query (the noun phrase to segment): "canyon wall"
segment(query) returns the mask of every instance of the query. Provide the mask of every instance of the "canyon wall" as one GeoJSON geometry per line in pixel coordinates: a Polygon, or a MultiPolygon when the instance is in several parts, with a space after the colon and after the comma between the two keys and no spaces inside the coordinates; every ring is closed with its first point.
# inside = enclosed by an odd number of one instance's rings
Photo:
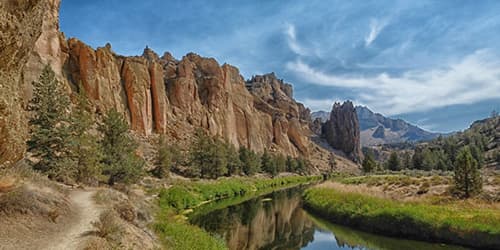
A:
{"type": "Polygon", "coordinates": [[[313,133],[310,128],[312,123],[309,110],[294,100],[292,86],[277,78],[273,73],[255,77],[245,82],[236,67],[226,64],[220,65],[214,58],[205,58],[191,52],[178,60],[167,53],[160,56],[147,47],[141,56],[122,56],[115,53],[110,44],[95,49],[74,38],[67,40],[59,30],[59,0],[38,0],[12,1],[2,2],[0,17],[3,32],[0,36],[2,44],[0,70],[1,74],[0,91],[0,164],[11,162],[23,157],[24,143],[28,133],[25,106],[31,98],[31,83],[37,79],[44,65],[50,64],[70,95],[80,84],[84,87],[97,115],[114,108],[125,116],[135,134],[146,138],[155,133],[161,133],[179,143],[191,141],[195,130],[202,129],[214,136],[218,136],[239,147],[243,146],[259,152],[268,150],[294,156],[314,157],[320,153],[328,153],[324,148],[314,146],[310,138],[313,133]]]}

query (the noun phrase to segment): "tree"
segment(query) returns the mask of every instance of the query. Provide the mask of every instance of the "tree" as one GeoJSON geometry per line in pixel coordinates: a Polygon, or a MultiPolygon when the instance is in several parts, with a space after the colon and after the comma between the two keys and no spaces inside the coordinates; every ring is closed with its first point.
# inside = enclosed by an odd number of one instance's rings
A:
{"type": "Polygon", "coordinates": [[[200,176],[203,178],[210,178],[215,179],[228,173],[227,164],[226,151],[226,147],[222,141],[212,138],[205,134],[205,132],[199,129],[196,133],[196,138],[194,143],[192,144],[190,152],[190,158],[191,166],[199,170],[200,176]]]}
{"type": "Polygon", "coordinates": [[[68,142],[69,154],[75,173],[75,177],[77,181],[87,183],[96,183],[97,177],[101,174],[102,168],[100,163],[102,155],[97,135],[91,132],[92,126],[94,123],[94,118],[91,113],[90,106],[85,90],[82,85],[79,85],[77,94],[76,95],[76,104],[73,108],[70,118],[70,124],[68,128],[69,134],[68,142]]]}
{"type": "Polygon", "coordinates": [[[387,163],[387,166],[389,170],[395,171],[399,171],[401,168],[401,164],[398,156],[396,152],[392,152],[387,163]]]}
{"type": "Polygon", "coordinates": [[[173,164],[175,155],[176,153],[173,146],[169,145],[163,133],[158,140],[157,146],[158,150],[156,154],[156,167],[153,169],[152,174],[157,177],[160,178],[168,177],[170,171],[173,164]]]}
{"type": "Polygon", "coordinates": [[[295,172],[297,168],[297,161],[294,159],[289,155],[288,155],[286,159],[286,163],[287,171],[290,172],[295,172]]]}
{"type": "Polygon", "coordinates": [[[128,125],[121,114],[114,109],[110,109],[105,116],[103,122],[99,127],[99,131],[103,134],[101,144],[103,151],[103,159],[104,169],[103,173],[109,176],[108,184],[112,185],[117,182],[132,183],[137,181],[141,177],[143,172],[144,160],[135,154],[138,145],[131,137],[128,131],[128,125]]]}
{"type": "Polygon", "coordinates": [[[265,150],[261,157],[261,162],[262,170],[267,173],[271,174],[272,176],[276,176],[278,171],[277,172],[277,167],[275,162],[272,156],[265,150]]]}
{"type": "Polygon", "coordinates": [[[482,182],[477,161],[473,157],[469,147],[466,146],[459,151],[455,164],[454,175],[455,189],[462,194],[463,197],[467,198],[480,192],[482,188],[482,182]]]}
{"type": "Polygon", "coordinates": [[[239,152],[239,157],[242,165],[242,169],[245,174],[249,176],[251,176],[260,171],[261,162],[259,156],[254,152],[250,150],[245,147],[240,147],[239,152]]]}
{"type": "Polygon", "coordinates": [[[31,137],[27,142],[28,150],[36,160],[32,162],[34,169],[47,173],[52,178],[57,178],[67,174],[67,154],[66,141],[68,133],[68,109],[70,106],[70,101],[61,84],[56,78],[54,73],[49,65],[46,65],[37,81],[33,82],[33,97],[30,101],[28,109],[31,113],[29,121],[31,137]]]}
{"type": "Polygon", "coordinates": [[[412,164],[412,160],[409,152],[405,152],[403,155],[402,166],[402,168],[411,169],[413,168],[412,164]]]}
{"type": "Polygon", "coordinates": [[[375,170],[377,166],[377,163],[375,162],[373,154],[371,152],[367,152],[365,155],[365,157],[362,163],[362,167],[364,172],[367,173],[371,172],[375,170]]]}
{"type": "Polygon", "coordinates": [[[236,148],[233,144],[229,143],[225,143],[226,148],[225,152],[226,152],[227,163],[228,175],[231,175],[240,174],[242,170],[242,163],[240,159],[239,154],[236,148]]]}
{"type": "Polygon", "coordinates": [[[277,154],[279,155],[275,155],[274,160],[276,167],[278,173],[285,172],[287,168],[287,160],[285,156],[281,154],[277,154]]]}

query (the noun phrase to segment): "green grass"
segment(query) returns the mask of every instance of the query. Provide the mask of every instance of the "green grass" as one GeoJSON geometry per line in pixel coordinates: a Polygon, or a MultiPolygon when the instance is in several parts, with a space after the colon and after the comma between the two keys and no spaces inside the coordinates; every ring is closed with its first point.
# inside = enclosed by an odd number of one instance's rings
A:
{"type": "Polygon", "coordinates": [[[307,190],[304,194],[304,201],[307,208],[320,215],[336,223],[350,225],[366,231],[379,233],[394,236],[400,236],[429,241],[439,241],[475,247],[488,248],[500,248],[500,211],[488,209],[471,209],[450,205],[433,205],[413,203],[406,203],[354,193],[343,192],[323,187],[315,187],[307,190]]]}
{"type": "Polygon", "coordinates": [[[257,193],[263,190],[284,187],[292,185],[321,180],[320,176],[290,176],[286,177],[269,179],[241,178],[229,178],[216,181],[179,182],[169,189],[164,189],[160,191],[160,207],[172,207],[179,211],[190,208],[194,208],[204,203],[211,201],[257,193]]]}
{"type": "MultiPolygon", "coordinates": [[[[194,225],[189,224],[184,214],[191,209],[197,209],[200,205],[217,200],[236,200],[240,197],[244,199],[258,196],[264,192],[273,190],[321,180],[321,176],[290,176],[286,177],[269,179],[243,178],[232,178],[222,179],[215,181],[185,181],[179,182],[167,189],[162,189],[159,194],[159,201],[160,211],[154,226],[156,232],[164,245],[169,249],[206,249],[210,250],[227,249],[224,242],[220,237],[213,235],[194,225]]],[[[229,202],[226,204],[233,204],[233,202],[229,202]]]]}

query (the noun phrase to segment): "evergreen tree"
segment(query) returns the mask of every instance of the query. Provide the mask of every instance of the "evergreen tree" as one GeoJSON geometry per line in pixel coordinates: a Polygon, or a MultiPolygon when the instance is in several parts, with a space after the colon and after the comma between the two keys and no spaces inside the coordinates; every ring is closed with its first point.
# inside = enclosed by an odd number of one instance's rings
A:
{"type": "Polygon", "coordinates": [[[109,176],[109,184],[112,185],[117,182],[132,183],[137,181],[142,176],[144,163],[143,159],[137,156],[135,152],[138,146],[136,142],[131,137],[128,131],[128,125],[121,114],[114,109],[112,109],[106,113],[103,122],[99,127],[99,131],[103,134],[101,144],[103,151],[103,159],[104,169],[103,173],[109,176]]]}
{"type": "Polygon", "coordinates": [[[171,146],[168,143],[164,135],[163,134],[159,137],[157,145],[158,150],[156,156],[156,167],[152,170],[153,175],[159,178],[164,178],[169,176],[169,173],[173,164],[174,160],[174,155],[175,153],[171,146]]]}
{"type": "Polygon", "coordinates": [[[398,156],[396,152],[392,152],[387,163],[387,167],[388,169],[393,171],[397,171],[401,170],[401,164],[398,156]]]}
{"type": "Polygon", "coordinates": [[[267,173],[271,174],[272,176],[276,176],[277,174],[277,168],[274,160],[272,156],[265,150],[261,157],[261,162],[262,170],[267,173]]]}
{"type": "Polygon", "coordinates": [[[297,167],[295,172],[298,173],[304,173],[306,170],[309,164],[309,162],[305,159],[301,157],[300,157],[296,159],[297,165],[296,163],[297,167]]]}
{"type": "Polygon", "coordinates": [[[242,165],[242,169],[245,174],[249,176],[251,176],[260,171],[261,162],[259,156],[254,152],[244,147],[240,147],[239,152],[239,157],[242,165]]]}
{"type": "Polygon", "coordinates": [[[274,157],[274,160],[276,167],[278,173],[285,172],[287,168],[287,160],[285,156],[281,154],[279,154],[274,157]]]}
{"type": "Polygon", "coordinates": [[[405,152],[403,156],[402,164],[402,168],[411,169],[413,168],[412,163],[413,165],[412,159],[409,152],[405,152]]]}
{"type": "Polygon", "coordinates": [[[28,150],[36,160],[33,163],[33,168],[49,174],[50,178],[57,178],[67,174],[67,149],[65,145],[68,135],[68,108],[70,105],[70,101],[61,84],[56,78],[54,73],[48,64],[44,68],[38,81],[33,82],[33,97],[30,101],[28,108],[31,113],[29,121],[31,137],[27,142],[28,150]]]}
{"type": "Polygon", "coordinates": [[[290,172],[295,172],[297,168],[297,161],[290,156],[288,155],[286,159],[286,163],[287,171],[290,172]]]}
{"type": "Polygon", "coordinates": [[[459,192],[466,198],[471,197],[471,196],[480,192],[482,188],[482,182],[477,161],[473,157],[469,147],[467,146],[459,151],[455,164],[454,175],[455,189],[459,192]]]}
{"type": "Polygon", "coordinates": [[[234,175],[241,174],[242,168],[242,163],[240,159],[239,154],[234,145],[230,143],[226,143],[226,153],[227,163],[228,175],[234,175]]]}
{"type": "Polygon", "coordinates": [[[94,123],[94,118],[92,115],[90,105],[85,91],[82,85],[80,85],[76,97],[76,103],[70,116],[69,135],[68,144],[69,152],[69,156],[71,160],[77,181],[87,183],[96,183],[97,177],[101,174],[102,168],[100,162],[102,155],[97,135],[91,133],[92,126],[94,123]]]}
{"type": "Polygon", "coordinates": [[[375,170],[377,166],[377,164],[374,159],[373,155],[370,151],[365,154],[365,157],[362,163],[362,167],[364,172],[367,173],[371,172],[375,170]]]}
{"type": "Polygon", "coordinates": [[[196,133],[196,137],[195,141],[192,145],[190,152],[190,156],[191,166],[198,170],[202,178],[210,178],[215,179],[221,176],[226,175],[228,171],[227,166],[227,161],[224,143],[220,141],[210,137],[203,132],[205,131],[198,130],[196,133]]]}

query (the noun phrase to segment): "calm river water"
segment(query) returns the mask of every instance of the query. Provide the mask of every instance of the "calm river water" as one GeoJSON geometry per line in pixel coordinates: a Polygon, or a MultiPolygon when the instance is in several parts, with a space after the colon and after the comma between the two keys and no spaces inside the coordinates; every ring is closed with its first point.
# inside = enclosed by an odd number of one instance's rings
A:
{"type": "Polygon", "coordinates": [[[237,198],[207,205],[203,207],[190,217],[191,223],[196,224],[208,231],[218,235],[224,239],[231,250],[256,249],[281,249],[285,250],[300,249],[314,250],[333,249],[358,249],[411,250],[415,249],[432,250],[467,249],[462,247],[393,238],[386,237],[363,232],[327,222],[305,211],[301,205],[301,194],[304,189],[299,187],[278,191],[245,201],[244,198],[237,198]]]}

